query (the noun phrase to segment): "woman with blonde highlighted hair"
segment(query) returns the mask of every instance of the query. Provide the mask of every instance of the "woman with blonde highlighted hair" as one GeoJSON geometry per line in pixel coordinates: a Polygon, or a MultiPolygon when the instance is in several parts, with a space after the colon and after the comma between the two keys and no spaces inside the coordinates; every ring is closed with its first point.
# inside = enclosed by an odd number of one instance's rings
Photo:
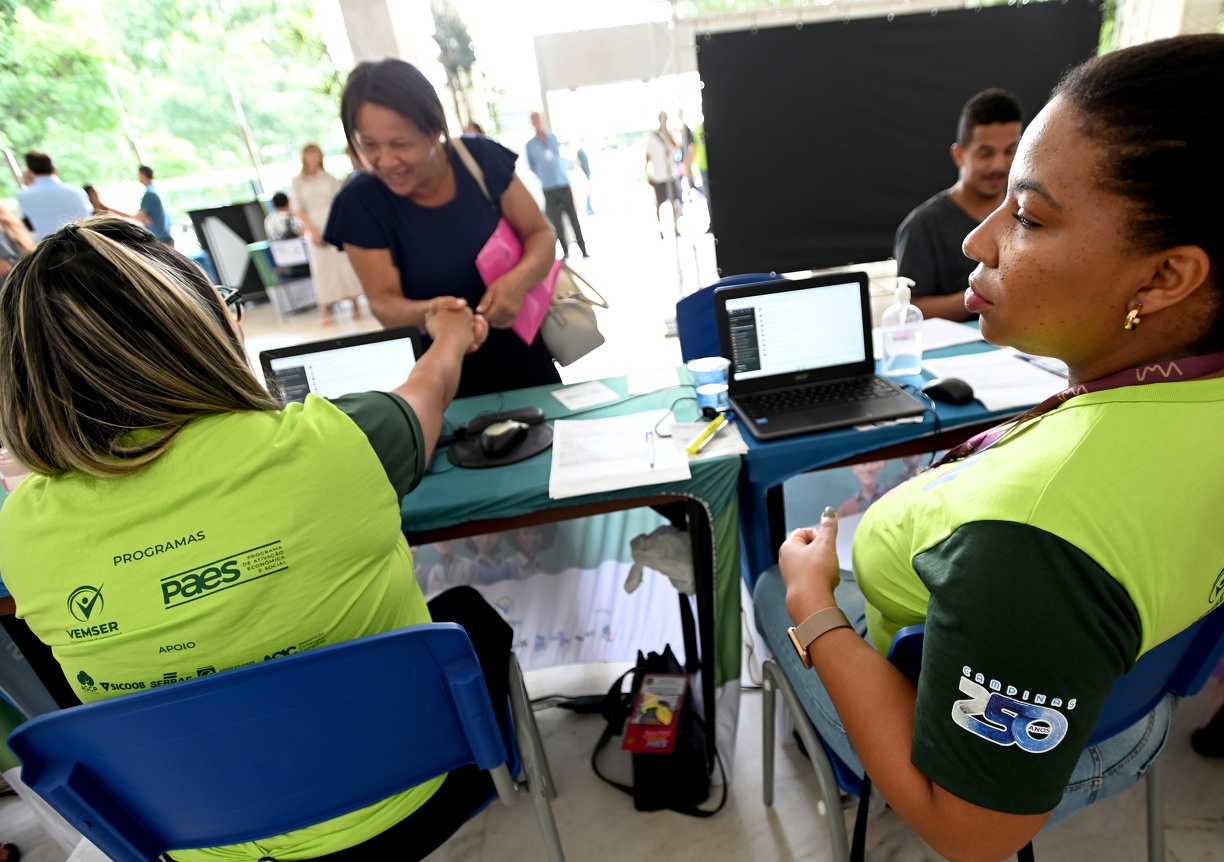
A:
{"type": "MultiPolygon", "coordinates": [[[[457,389],[463,357],[487,337],[487,325],[455,297],[436,298],[425,321],[433,344],[393,392],[366,392],[328,400],[311,395],[282,409],[246,365],[235,292],[212,286],[198,266],[137,224],[102,216],[68,226],[46,238],[15,266],[0,291],[0,439],[31,473],[0,508],[0,569],[20,617],[52,653],[79,699],[91,701],[257,662],[275,656],[433,620],[457,621],[470,631],[495,703],[504,703],[511,629],[470,587],[448,591],[426,604],[414,576],[412,557],[402,532],[401,499],[418,484],[432,455],[444,410],[457,389]]],[[[473,767],[448,773],[339,818],[246,845],[173,850],[174,860],[422,858],[447,838],[493,791],[489,776],[473,767]]]]}

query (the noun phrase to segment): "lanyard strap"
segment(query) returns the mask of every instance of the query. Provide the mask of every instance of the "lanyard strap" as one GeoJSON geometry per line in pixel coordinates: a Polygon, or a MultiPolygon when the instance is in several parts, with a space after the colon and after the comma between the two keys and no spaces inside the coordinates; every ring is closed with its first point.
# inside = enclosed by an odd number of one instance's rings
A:
{"type": "Polygon", "coordinates": [[[1020,415],[975,436],[949,451],[932,466],[937,466],[962,459],[988,448],[1021,423],[1044,414],[1079,395],[1129,386],[1185,381],[1201,378],[1224,370],[1224,351],[1127,369],[1096,380],[1069,387],[1049,397],[1020,415]]]}

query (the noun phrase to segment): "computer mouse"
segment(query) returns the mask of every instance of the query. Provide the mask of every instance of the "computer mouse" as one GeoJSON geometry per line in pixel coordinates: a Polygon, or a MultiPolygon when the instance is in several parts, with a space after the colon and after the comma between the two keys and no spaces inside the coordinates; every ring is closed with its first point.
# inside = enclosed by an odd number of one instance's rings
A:
{"type": "Polygon", "coordinates": [[[490,425],[481,432],[479,439],[479,447],[484,455],[492,459],[505,454],[515,447],[525,438],[530,427],[527,423],[515,420],[504,420],[490,425]]]}
{"type": "Polygon", "coordinates": [[[958,378],[950,377],[933,380],[922,386],[922,392],[932,399],[936,401],[953,405],[965,405],[975,399],[972,387],[965,381],[958,378]]]}

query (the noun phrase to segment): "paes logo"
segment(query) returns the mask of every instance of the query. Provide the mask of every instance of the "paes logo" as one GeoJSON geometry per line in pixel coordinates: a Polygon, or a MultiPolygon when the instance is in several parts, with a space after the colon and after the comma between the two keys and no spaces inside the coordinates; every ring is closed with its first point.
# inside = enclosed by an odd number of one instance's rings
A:
{"type": "Polygon", "coordinates": [[[97,613],[102,611],[104,604],[102,594],[102,587],[80,586],[71,593],[67,601],[68,608],[75,619],[84,622],[89,620],[97,613]]]}

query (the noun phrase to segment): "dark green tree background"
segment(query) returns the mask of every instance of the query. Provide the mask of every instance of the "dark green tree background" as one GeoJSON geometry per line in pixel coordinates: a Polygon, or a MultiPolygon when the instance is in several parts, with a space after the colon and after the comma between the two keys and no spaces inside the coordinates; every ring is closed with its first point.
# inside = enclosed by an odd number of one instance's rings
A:
{"type": "MultiPolygon", "coordinates": [[[[344,150],[337,115],[340,77],[321,36],[308,0],[0,0],[0,144],[19,157],[29,149],[44,149],[53,155],[65,182],[100,183],[132,177],[137,163],[128,135],[136,142],[141,157],[163,176],[248,166],[227,82],[232,79],[262,161],[290,159],[306,140],[317,140],[329,154],[344,150]],[[129,127],[124,128],[116,95],[125,110],[129,127]]],[[[0,171],[0,196],[17,191],[7,171],[0,171]]]]}

